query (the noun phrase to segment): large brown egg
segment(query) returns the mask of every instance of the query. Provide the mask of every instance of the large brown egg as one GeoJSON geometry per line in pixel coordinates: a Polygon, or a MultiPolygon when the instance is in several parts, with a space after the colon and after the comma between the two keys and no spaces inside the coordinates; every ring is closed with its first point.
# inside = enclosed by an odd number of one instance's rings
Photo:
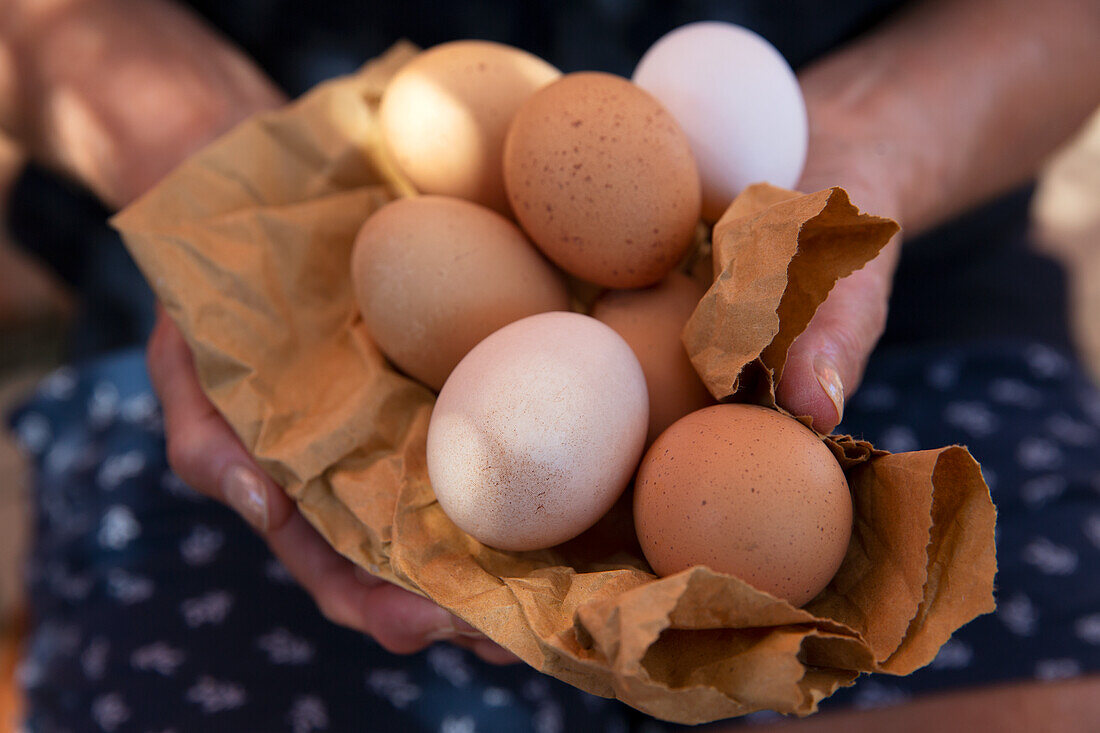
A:
{"type": "Polygon", "coordinates": [[[689,360],[681,338],[681,332],[705,291],[699,283],[675,270],[657,285],[647,289],[607,291],[593,305],[591,315],[612,328],[630,345],[638,358],[646,378],[650,408],[648,444],[679,418],[714,402],[689,360]]]}
{"type": "Polygon", "coordinates": [[[824,589],[838,569],[849,545],[852,523],[852,504],[845,476],[828,448],[816,434],[795,420],[776,411],[756,406],[723,404],[697,411],[676,422],[653,443],[642,462],[635,482],[634,511],[636,528],[645,556],[656,573],[662,577],[699,564],[738,577],[753,586],[801,607],[824,589]]]}
{"type": "Polygon", "coordinates": [[[387,147],[397,164],[420,192],[448,195],[475,201],[504,214],[509,213],[501,175],[501,160],[504,138],[515,111],[534,91],[561,76],[557,69],[532,54],[498,43],[471,40],[446,43],[422,52],[400,70],[388,84],[380,103],[380,124],[387,147]]]}
{"type": "Polygon", "coordinates": [[[362,315],[372,339],[398,368],[438,391],[456,364],[481,340],[504,325],[537,313],[569,309],[569,296],[561,275],[539,253],[513,223],[489,209],[463,200],[438,196],[423,196],[391,202],[369,218],[358,234],[352,257],[353,284],[362,315]]]}
{"type": "Polygon", "coordinates": [[[533,94],[516,113],[506,139],[504,153],[504,181],[514,214],[539,248],[552,260],[574,276],[608,287],[633,288],[655,284],[675,266],[691,244],[700,209],[700,180],[688,141],[670,114],[650,95],[624,79],[604,73],[585,72],[567,75],[533,94]]]}

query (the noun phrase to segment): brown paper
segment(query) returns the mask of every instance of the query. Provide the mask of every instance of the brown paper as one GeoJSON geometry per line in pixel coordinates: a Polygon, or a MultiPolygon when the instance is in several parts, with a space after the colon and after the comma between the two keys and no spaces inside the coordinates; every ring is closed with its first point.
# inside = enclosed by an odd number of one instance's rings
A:
{"type": "Polygon", "coordinates": [[[899,228],[892,220],[859,213],[843,189],[836,188],[805,195],[760,183],[747,189],[729,208],[716,225],[713,234],[713,254],[715,281],[684,330],[684,340],[692,362],[717,400],[732,397],[774,406],[774,385],[780,377],[790,344],[804,329],[837,280],[857,270],[874,257],[899,228]]]}
{"type": "MultiPolygon", "coordinates": [[[[425,439],[433,395],[391,369],[371,341],[357,313],[349,283],[349,256],[354,234],[370,213],[395,195],[412,193],[384,157],[374,111],[386,81],[416,50],[403,44],[352,76],[325,83],[288,108],[251,119],[202,151],[115,219],[139,265],[190,343],[204,390],[258,461],[292,496],[305,516],[336,549],[367,570],[437,601],[540,670],[596,694],[614,697],[660,718],[693,724],[767,708],[802,715],[863,672],[905,673],[928,662],[955,628],[992,607],[994,509],[976,463],[961,447],[892,456],[851,438],[828,439],[852,486],[857,524],[847,558],[833,583],[802,610],[704,567],[656,580],[638,549],[626,499],[586,535],[547,551],[512,553],[485,547],[454,527],[436,503],[425,472],[425,439]]],[[[694,361],[712,391],[774,405],[773,388],[789,346],[837,279],[868,261],[896,229],[891,221],[859,214],[839,188],[808,195],[757,186],[738,199],[714,231],[715,282],[684,333],[694,361]]]]}

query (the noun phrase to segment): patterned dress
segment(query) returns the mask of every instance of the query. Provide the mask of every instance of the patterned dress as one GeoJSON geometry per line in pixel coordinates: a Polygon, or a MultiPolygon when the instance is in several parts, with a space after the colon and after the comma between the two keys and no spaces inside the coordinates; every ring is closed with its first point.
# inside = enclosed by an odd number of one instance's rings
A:
{"type": "MultiPolygon", "coordinates": [[[[250,732],[381,731],[659,731],[671,728],[614,702],[585,694],[525,666],[495,667],[443,642],[408,658],[392,655],[364,636],[329,624],[240,518],[189,489],[167,468],[160,414],[138,351],[55,372],[11,421],[35,468],[37,532],[28,575],[35,620],[20,679],[29,694],[29,731],[250,732]]],[[[894,452],[966,443],[981,463],[998,509],[998,611],[963,627],[929,666],[908,677],[869,676],[823,703],[822,708],[888,706],[921,694],[1009,681],[1059,679],[1100,671],[1100,395],[1065,353],[1037,342],[992,342],[923,350],[889,351],[876,356],[841,428],[894,452]]],[[[774,716],[762,712],[745,720],[762,723],[774,716]]]]}

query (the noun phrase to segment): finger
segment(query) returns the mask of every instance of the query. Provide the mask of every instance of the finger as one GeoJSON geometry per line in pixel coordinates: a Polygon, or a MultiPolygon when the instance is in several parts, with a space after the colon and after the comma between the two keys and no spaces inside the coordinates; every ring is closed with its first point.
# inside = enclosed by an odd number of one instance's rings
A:
{"type": "Polygon", "coordinates": [[[161,312],[147,350],[149,373],[162,407],[169,464],[180,479],[201,493],[226,503],[260,532],[283,525],[294,512],[293,504],[283,491],[257,466],[232,430],[201,389],[190,349],[172,320],[161,312]]]}
{"type": "Polygon", "coordinates": [[[449,641],[455,645],[467,649],[486,662],[496,665],[506,665],[521,662],[520,658],[494,642],[470,625],[460,619],[455,618],[455,625],[458,630],[457,635],[449,641]]]}
{"type": "Polygon", "coordinates": [[[459,632],[453,616],[430,601],[378,579],[365,580],[352,563],[335,552],[295,508],[289,497],[255,464],[233,432],[202,391],[188,345],[171,319],[161,312],[148,351],[150,373],[162,403],[170,464],[182,480],[204,493],[229,504],[262,534],[273,553],[313,598],[329,620],[370,634],[386,648],[399,653],[418,651],[436,640],[452,638],[459,632]]]}
{"type": "Polygon", "coordinates": [[[522,661],[515,655],[491,641],[485,640],[475,642],[472,649],[476,655],[484,661],[496,665],[505,665],[514,664],[522,661]]]}
{"type": "Polygon", "coordinates": [[[418,651],[437,641],[448,641],[468,649],[494,664],[504,664],[519,660],[488,639],[474,627],[426,599],[371,575],[359,567],[355,572],[362,584],[372,589],[363,606],[368,631],[389,651],[407,653],[418,651]]]}
{"type": "Polygon", "coordinates": [[[796,416],[811,416],[815,429],[823,433],[831,432],[842,419],[846,397],[853,393],[860,383],[867,360],[885,327],[892,276],[896,264],[898,244],[895,240],[862,269],[839,281],[814,316],[810,324],[791,346],[776,393],[778,403],[796,416]]]}
{"type": "MultiPolygon", "coordinates": [[[[260,532],[274,554],[317,603],[324,615],[334,622],[369,634],[387,649],[396,653],[416,652],[435,642],[480,634],[431,601],[358,570],[355,565],[338,554],[297,511],[289,497],[257,467],[231,429],[201,390],[190,350],[173,321],[161,313],[148,349],[149,370],[162,403],[170,463],[182,480],[209,495],[229,504],[260,532]]],[[[504,658],[486,645],[486,652],[495,659],[504,658]]]]}

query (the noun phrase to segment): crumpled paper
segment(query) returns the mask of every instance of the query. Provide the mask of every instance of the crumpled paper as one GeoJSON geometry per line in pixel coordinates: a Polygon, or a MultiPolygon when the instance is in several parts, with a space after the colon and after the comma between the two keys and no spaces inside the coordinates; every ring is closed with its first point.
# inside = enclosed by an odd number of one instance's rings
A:
{"type": "MultiPolygon", "coordinates": [[[[426,474],[425,437],[434,395],[390,367],[364,328],[352,295],[349,266],[353,236],[367,216],[393,197],[415,193],[386,157],[374,112],[386,81],[417,49],[401,43],[356,74],[325,83],[285,109],[257,115],[198,153],[113,220],[143,272],[188,340],[204,390],[259,463],[294,498],[303,514],[337,550],[368,571],[438,602],[534,667],[596,695],[612,696],[661,719],[694,724],[766,709],[802,715],[863,672],[907,673],[929,662],[955,629],[992,607],[994,510],[977,462],[961,447],[892,455],[849,437],[825,438],[848,475],[855,506],[854,534],[846,559],[830,586],[802,609],[702,566],[658,580],[650,571],[633,535],[628,497],[582,537],[548,550],[518,553],[485,547],[452,525],[435,500],[426,474]]],[[[774,388],[788,348],[837,279],[868,261],[897,229],[891,221],[859,214],[840,188],[804,195],[759,185],[734,202],[713,233],[714,283],[685,330],[685,345],[713,394],[774,406],[774,388]]]]}

